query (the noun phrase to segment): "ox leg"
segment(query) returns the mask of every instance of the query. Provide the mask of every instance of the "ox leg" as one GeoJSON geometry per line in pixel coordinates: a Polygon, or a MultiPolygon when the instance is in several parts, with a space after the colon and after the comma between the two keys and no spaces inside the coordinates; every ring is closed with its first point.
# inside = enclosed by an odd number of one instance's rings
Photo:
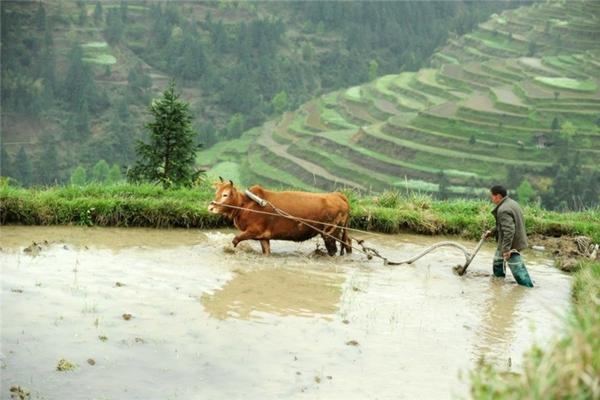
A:
{"type": "Polygon", "coordinates": [[[255,239],[258,235],[253,232],[246,231],[242,232],[233,238],[232,243],[235,248],[240,242],[251,239],[255,239]]]}
{"type": "Polygon", "coordinates": [[[348,254],[352,254],[352,239],[351,239],[348,234],[347,227],[346,225],[342,230],[342,240],[343,244],[341,246],[340,254],[343,255],[345,249],[348,254]]]}
{"type": "Polygon", "coordinates": [[[335,239],[331,238],[332,237],[322,235],[325,245],[326,248],[329,256],[332,256],[336,254],[337,250],[336,242],[335,239]]]}
{"type": "Polygon", "coordinates": [[[260,242],[263,254],[266,255],[270,255],[271,251],[270,250],[270,241],[266,239],[261,239],[260,242]]]}

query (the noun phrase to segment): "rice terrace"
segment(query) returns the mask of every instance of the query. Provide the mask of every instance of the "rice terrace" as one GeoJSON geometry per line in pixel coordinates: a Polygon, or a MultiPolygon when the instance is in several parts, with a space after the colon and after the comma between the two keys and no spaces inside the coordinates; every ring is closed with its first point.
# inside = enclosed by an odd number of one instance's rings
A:
{"type": "Polygon", "coordinates": [[[0,399],[600,399],[600,1],[301,1],[279,2],[249,1],[43,0],[1,2],[0,315],[0,399]]]}

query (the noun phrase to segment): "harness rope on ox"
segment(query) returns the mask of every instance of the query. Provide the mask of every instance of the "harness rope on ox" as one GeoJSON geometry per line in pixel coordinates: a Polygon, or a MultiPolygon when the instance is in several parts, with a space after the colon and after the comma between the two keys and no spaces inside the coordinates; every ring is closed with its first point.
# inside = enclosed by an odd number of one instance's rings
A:
{"type": "MultiPolygon", "coordinates": [[[[453,268],[456,273],[461,276],[465,274],[466,270],[481,247],[485,239],[485,232],[472,254],[462,245],[458,243],[450,241],[445,241],[437,243],[429,247],[414,257],[401,261],[391,261],[387,258],[380,255],[376,249],[370,247],[366,247],[363,240],[353,239],[362,247],[360,248],[350,245],[351,248],[360,251],[366,255],[369,260],[375,257],[382,259],[385,265],[394,265],[411,264],[437,248],[444,247],[453,247],[462,251],[465,256],[465,264],[456,266],[453,268]]],[[[296,217],[280,209],[267,200],[261,198],[247,189],[244,194],[264,208],[268,205],[272,207],[275,213],[266,211],[255,210],[248,208],[224,204],[212,201],[211,204],[229,208],[243,210],[259,214],[263,214],[277,216],[297,221],[324,235],[333,239],[343,245],[348,245],[338,238],[310,224],[313,223],[369,234],[374,233],[358,229],[340,226],[335,224],[314,220],[296,217]]]]}

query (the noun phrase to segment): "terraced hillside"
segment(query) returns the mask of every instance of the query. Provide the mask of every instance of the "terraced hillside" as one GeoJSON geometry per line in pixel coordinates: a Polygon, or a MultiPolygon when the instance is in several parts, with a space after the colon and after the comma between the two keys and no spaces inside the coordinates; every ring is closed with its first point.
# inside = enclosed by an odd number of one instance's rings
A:
{"type": "Polygon", "coordinates": [[[533,182],[545,182],[552,172],[551,166],[562,156],[556,144],[568,141],[570,150],[578,152],[584,171],[599,170],[600,153],[600,2],[584,1],[538,3],[494,15],[476,30],[459,38],[452,39],[431,58],[431,68],[381,77],[371,82],[322,96],[245,135],[244,142],[223,143],[219,149],[212,149],[199,155],[199,161],[210,157],[218,172],[222,164],[236,162],[239,168],[237,172],[245,185],[256,182],[285,187],[293,186],[310,190],[349,186],[364,190],[379,191],[394,187],[433,192],[444,190],[450,194],[473,195],[481,192],[493,182],[506,182],[517,170],[533,182]]]}

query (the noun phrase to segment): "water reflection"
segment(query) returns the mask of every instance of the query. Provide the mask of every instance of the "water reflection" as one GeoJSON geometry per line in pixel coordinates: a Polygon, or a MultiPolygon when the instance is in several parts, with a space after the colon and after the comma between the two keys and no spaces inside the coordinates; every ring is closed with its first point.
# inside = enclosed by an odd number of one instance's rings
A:
{"type": "Polygon", "coordinates": [[[532,291],[532,289],[522,287],[518,285],[512,285],[501,279],[491,278],[489,282],[489,296],[486,300],[482,312],[482,322],[476,334],[476,339],[473,352],[476,359],[484,358],[485,360],[499,362],[509,362],[510,351],[511,345],[516,338],[517,331],[515,323],[519,319],[519,305],[527,290],[532,291]]]}
{"type": "Polygon", "coordinates": [[[279,315],[292,315],[310,317],[317,315],[325,316],[333,314],[338,310],[341,294],[341,285],[344,279],[342,275],[299,269],[275,268],[247,271],[237,271],[235,277],[218,290],[211,294],[206,293],[202,296],[201,301],[207,313],[211,316],[218,319],[237,318],[241,319],[260,318],[255,312],[263,312],[279,315]]]}

